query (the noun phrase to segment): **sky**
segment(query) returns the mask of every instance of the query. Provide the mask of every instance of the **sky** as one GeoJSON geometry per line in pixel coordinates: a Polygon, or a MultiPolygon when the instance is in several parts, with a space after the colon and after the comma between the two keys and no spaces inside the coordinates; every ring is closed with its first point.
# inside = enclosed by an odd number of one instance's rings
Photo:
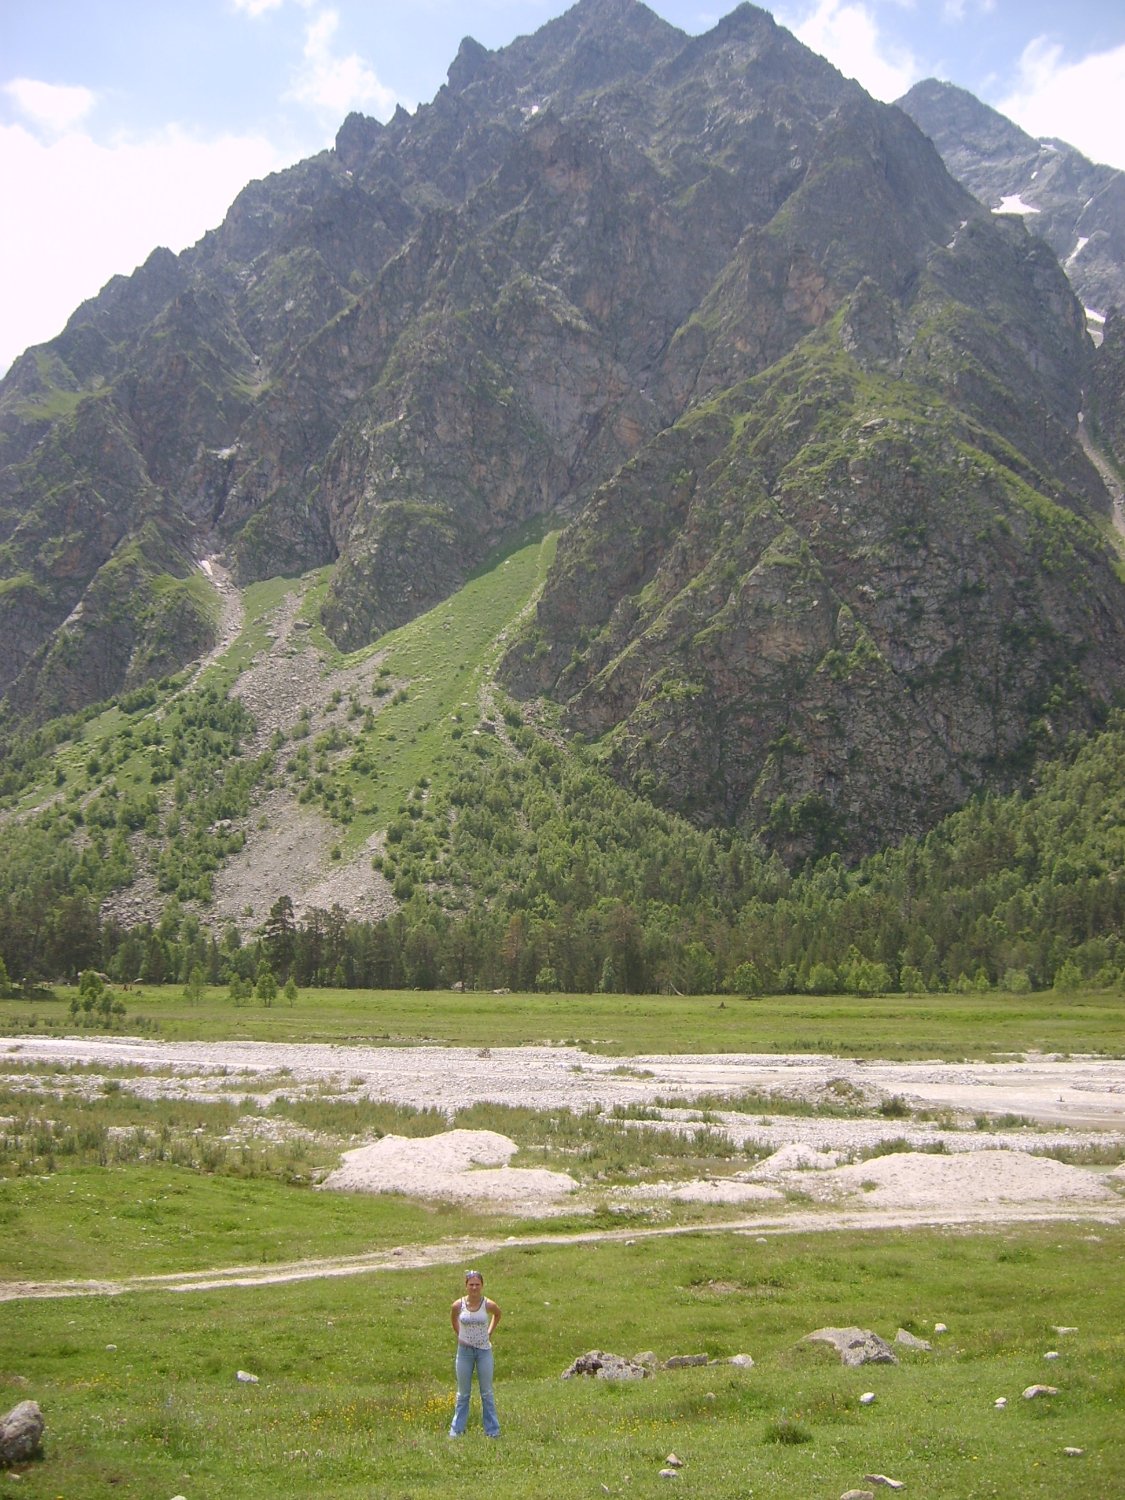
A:
{"type": "MultiPolygon", "coordinates": [[[[96,294],[113,274],[129,274],[158,245],[180,252],[218,224],[243,185],[331,145],[339,125],[352,109],[386,120],[399,104],[410,111],[435,96],[465,34],[495,49],[567,10],[569,0],[0,0],[0,195],[7,227],[0,237],[0,372],[25,348],[56,336],[80,301],[96,294]]],[[[921,78],[938,77],[966,88],[1033,134],[1064,139],[1092,159],[1125,169],[1125,2],[1119,0],[859,0],[781,0],[770,8],[778,21],[880,100],[893,101],[921,78]]],[[[651,9],[689,34],[710,30],[735,0],[648,0],[651,9]]]]}

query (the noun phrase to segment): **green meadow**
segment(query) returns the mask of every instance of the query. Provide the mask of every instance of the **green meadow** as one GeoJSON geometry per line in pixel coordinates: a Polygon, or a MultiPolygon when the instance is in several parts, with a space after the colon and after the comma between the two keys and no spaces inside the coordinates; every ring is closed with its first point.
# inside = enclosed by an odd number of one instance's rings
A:
{"type": "MultiPolygon", "coordinates": [[[[433,1112],[354,1101],[346,1089],[286,1098],[287,1075],[217,1074],[213,1099],[138,1099],[124,1086],[131,1069],[50,1068],[24,1060],[10,1042],[0,1112],[0,1277],[9,1282],[101,1279],[127,1291],[0,1300],[0,1412],[34,1398],[47,1419],[44,1457],[0,1478],[0,1492],[48,1500],[99,1500],[112,1496],[418,1500],[484,1490],[492,1497],[693,1495],[723,1500],[795,1495],[833,1500],[874,1472],[900,1480],[912,1496],[989,1497],[1125,1493],[1125,1300],[1122,1229],[1096,1220],[967,1230],[777,1233],[697,1207],[624,1215],[605,1209],[537,1222],[402,1199],[314,1193],[311,1182],[354,1140],[385,1132],[429,1134],[447,1123],[433,1112]],[[496,1343],[501,1442],[483,1439],[476,1400],[466,1440],[446,1440],[454,1390],[448,1311],[470,1258],[505,1312],[496,1343]],[[397,1256],[401,1268],[208,1290],[137,1289],[134,1279],[241,1265],[257,1271],[312,1257],[397,1256]],[[620,1353],[751,1355],[755,1365],[670,1369],[629,1385],[559,1378],[576,1356],[594,1347],[620,1353]],[[899,1365],[849,1369],[803,1336],[823,1325],[869,1327],[890,1341],[900,1327],[933,1341],[932,1353],[901,1352],[899,1365]],[[284,1127],[260,1140],[231,1134],[245,1114],[284,1127]],[[443,1264],[412,1265],[412,1247],[431,1247],[443,1264]],[[1058,1393],[1027,1402],[1020,1392],[1042,1381],[1058,1393]],[[670,1452],[683,1460],[677,1480],[659,1477],[670,1452]],[[267,1107],[245,1096],[265,1088],[276,1096],[267,1107]]],[[[216,989],[192,1001],[171,986],[128,993],[127,1005],[162,1037],[504,1045],[551,1040],[624,1055],[679,1050],[839,1051],[848,1055],[982,1057],[1034,1049],[1122,1052],[1120,1009],[1094,993],[1064,1007],[1036,995],[826,1000],[319,992],[238,1007],[216,989]]],[[[507,1132],[521,1144],[515,1164],[573,1165],[589,1184],[740,1167],[702,1121],[695,1137],[614,1130],[612,1117],[477,1106],[452,1123],[507,1132]]],[[[54,998],[3,1002],[0,1031],[74,1032],[66,992],[54,998]]]]}
{"type": "MultiPolygon", "coordinates": [[[[436,1043],[508,1046],[565,1042],[599,1054],[763,1052],[825,1053],[884,1058],[984,1059],[1029,1051],[1125,1054],[1125,1008],[1116,992],[1090,990],[1061,998],[1057,993],[957,995],[779,996],[748,999],[731,996],[473,993],[433,991],[319,989],[300,992],[292,1003],[279,994],[268,1007],[253,999],[234,1005],[225,987],[206,987],[190,998],[182,985],[139,986],[120,996],[128,1012],[118,1031],[142,1029],[164,1040],[238,1040],[403,1045],[436,1043]]],[[[0,1000],[0,1034],[74,1031],[68,1005],[75,991],[60,986],[39,998],[0,1000]]]]}
{"type": "Polygon", "coordinates": [[[320,1497],[413,1500],[481,1491],[493,1497],[694,1495],[732,1500],[761,1496],[837,1497],[877,1472],[906,1483],[908,1495],[1026,1497],[1072,1491],[1109,1498],[1125,1487],[1125,1318],[1120,1231],[1055,1226],[989,1234],[906,1233],[763,1236],[715,1232],[568,1246],[514,1247],[476,1258],[505,1314],[495,1342],[501,1441],[483,1439],[475,1396],[469,1432],[458,1445],[445,1438],[452,1407],[452,1352],[447,1307],[461,1284],[460,1266],[206,1292],[151,1293],[0,1303],[0,1386],[10,1399],[37,1398],[48,1420],[45,1457],[0,1486],[36,1500],[102,1500],[106,1497],[320,1497]],[[575,1356],[594,1347],[618,1353],[752,1355],[751,1370],[723,1364],[667,1371],[628,1385],[560,1377],[575,1356]],[[848,1369],[802,1337],[818,1327],[853,1323],[892,1338],[900,1326],[933,1340],[933,1353],[902,1352],[900,1364],[848,1369]],[[678,1481],[659,1477],[671,1451],[683,1461],[678,1481]],[[1041,1381],[1058,1394],[1026,1402],[1020,1392],[1041,1381]]]}

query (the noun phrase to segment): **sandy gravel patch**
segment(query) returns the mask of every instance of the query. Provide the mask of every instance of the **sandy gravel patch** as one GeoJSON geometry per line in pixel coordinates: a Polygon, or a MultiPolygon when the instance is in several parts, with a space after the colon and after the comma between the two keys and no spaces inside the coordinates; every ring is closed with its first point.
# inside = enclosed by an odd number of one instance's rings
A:
{"type": "Polygon", "coordinates": [[[745,1174],[749,1179],[758,1180],[782,1177],[789,1173],[800,1171],[825,1171],[833,1169],[840,1165],[840,1153],[818,1151],[798,1142],[792,1142],[773,1153],[765,1160],[745,1174]]]}
{"type": "MultiPolygon", "coordinates": [[[[610,1058],[550,1045],[484,1049],[425,1046],[156,1042],[133,1037],[0,1037],[0,1078],[6,1062],[99,1063],[149,1070],[117,1080],[121,1091],[197,1094],[310,1096],[325,1088],[347,1100],[370,1099],[438,1109],[451,1119],[461,1107],[482,1101],[546,1110],[587,1110],[642,1105],[659,1119],[613,1116],[620,1129],[700,1131],[724,1137],[732,1150],[767,1148],[773,1155],[759,1167],[697,1182],[653,1182],[608,1190],[610,1199],[764,1205],[794,1192],[820,1203],[844,1203],[862,1213],[907,1212],[914,1207],[969,1211],[976,1205],[1063,1205],[1120,1215],[1125,1209],[1120,1187],[1125,1174],[1075,1167],[1030,1153],[1070,1146],[1110,1148],[1125,1139],[1125,1059],[1036,1056],[995,1063],[883,1063],[826,1056],[738,1054],[610,1058]],[[714,1096],[783,1097],[821,1103],[842,1098],[864,1101],[860,1115],[759,1113],[768,1103],[715,1112],[714,1096]],[[944,1111],[942,1122],[881,1114],[879,1104],[891,1098],[944,1111]],[[983,1129],[985,1111],[1010,1112],[1018,1120],[983,1129]],[[895,1153],[856,1163],[857,1156],[886,1149],[890,1142],[895,1153]],[[1043,1129],[1020,1127],[1018,1116],[1045,1122],[1043,1129]],[[709,1100],[705,1118],[695,1105],[709,1100]]],[[[510,1168],[513,1142],[489,1132],[448,1131],[425,1139],[388,1138],[348,1151],[325,1185],[340,1191],[392,1192],[544,1215],[592,1200],[567,1173],[510,1168]]],[[[47,1092],[50,1081],[27,1079],[47,1092]]]]}
{"type": "MultiPolygon", "coordinates": [[[[896,1095],[911,1104],[962,1112],[1010,1113],[1066,1127],[1125,1132],[1125,1058],[1038,1055],[997,1063],[887,1062],[798,1054],[647,1055],[630,1057],[598,1057],[569,1046],[492,1047],[486,1055],[473,1049],[442,1046],[387,1046],[249,1042],[160,1042],[140,1038],[83,1036],[0,1038],[0,1067],[5,1054],[28,1061],[101,1061],[198,1075],[219,1070],[275,1074],[286,1068],[296,1083],[363,1077],[366,1096],[452,1112],[479,1101],[547,1108],[650,1104],[663,1098],[687,1105],[705,1094],[750,1092],[787,1094],[795,1098],[819,1098],[837,1084],[853,1088],[873,1104],[896,1095]]],[[[808,1123],[822,1135],[850,1121],[820,1118],[808,1123]]],[[[913,1122],[881,1120],[883,1133],[904,1135],[913,1122]]],[[[806,1122],[794,1117],[780,1122],[797,1130],[806,1122]]]]}
{"type": "Polygon", "coordinates": [[[459,1129],[419,1139],[388,1135],[375,1142],[344,1153],[341,1166],[324,1179],[320,1189],[364,1193],[398,1193],[429,1200],[453,1201],[488,1211],[520,1210],[548,1213],[580,1186],[569,1174],[543,1169],[508,1168],[507,1163],[519,1146],[501,1133],[459,1129]]]}
{"type": "Polygon", "coordinates": [[[616,1190],[613,1194],[614,1201],[647,1201],[689,1203],[720,1205],[744,1205],[756,1203],[779,1203],[784,1201],[784,1193],[775,1188],[749,1182],[741,1178],[701,1179],[677,1182],[653,1182],[616,1190]]]}
{"type": "Polygon", "coordinates": [[[943,1204],[974,1205],[1039,1202],[1061,1199],[1073,1202],[1104,1203],[1121,1201],[1098,1173],[1049,1158],[1035,1157],[1019,1151],[988,1151],[959,1156],[942,1156],[919,1153],[893,1154],[838,1168],[826,1173],[810,1174],[803,1182],[814,1195],[835,1198],[858,1193],[877,1207],[923,1207],[943,1204]]]}

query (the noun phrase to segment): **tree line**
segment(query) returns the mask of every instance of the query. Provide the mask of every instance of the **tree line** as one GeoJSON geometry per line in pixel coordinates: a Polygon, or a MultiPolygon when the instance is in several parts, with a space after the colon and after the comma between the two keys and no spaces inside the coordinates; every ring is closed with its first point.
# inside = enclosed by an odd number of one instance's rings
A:
{"type": "Polygon", "coordinates": [[[13,979],[51,980],[96,970],[120,982],[229,984],[247,990],[263,976],[304,987],[439,988],[682,993],[808,993],[1120,987],[1125,980],[1125,723],[1117,716],[1108,728],[1040,767],[1030,792],[978,798],[932,831],[849,867],[835,854],[793,873],[752,838],[698,829],[628,794],[600,772],[590,752],[563,750],[522,730],[518,754],[475,755],[444,790],[418,786],[394,822],[383,870],[399,897],[399,909],[382,921],[356,921],[338,908],[296,916],[290,894],[281,891],[260,931],[243,935],[233,923],[218,932],[173,892],[160,921],[125,928],[98,915],[112,839],[95,861],[32,829],[0,849],[0,956],[13,979]]]}

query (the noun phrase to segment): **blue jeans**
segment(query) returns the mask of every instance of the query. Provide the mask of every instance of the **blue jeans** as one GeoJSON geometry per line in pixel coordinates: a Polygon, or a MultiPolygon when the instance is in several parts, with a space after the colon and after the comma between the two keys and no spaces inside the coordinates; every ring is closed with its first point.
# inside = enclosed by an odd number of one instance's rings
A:
{"type": "Polygon", "coordinates": [[[458,1343],[455,1361],[457,1397],[449,1436],[462,1436],[467,1428],[472,1378],[475,1368],[481,1403],[483,1426],[487,1436],[495,1438],[501,1433],[493,1393],[493,1350],[481,1349],[458,1343]]]}

